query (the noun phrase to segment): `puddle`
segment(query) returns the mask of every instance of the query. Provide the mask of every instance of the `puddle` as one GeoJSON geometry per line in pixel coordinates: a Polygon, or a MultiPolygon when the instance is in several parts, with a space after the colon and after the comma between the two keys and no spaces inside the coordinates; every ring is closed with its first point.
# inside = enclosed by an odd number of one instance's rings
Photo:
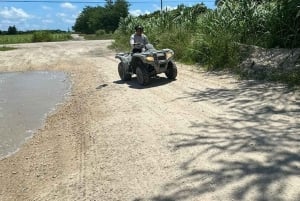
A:
{"type": "Polygon", "coordinates": [[[71,85],[67,75],[65,73],[59,72],[33,71],[35,72],[24,72],[4,73],[0,73],[0,159],[5,157],[14,152],[24,143],[26,139],[31,137],[34,131],[42,126],[46,116],[49,112],[53,111],[58,104],[63,102],[70,91],[71,85]]]}

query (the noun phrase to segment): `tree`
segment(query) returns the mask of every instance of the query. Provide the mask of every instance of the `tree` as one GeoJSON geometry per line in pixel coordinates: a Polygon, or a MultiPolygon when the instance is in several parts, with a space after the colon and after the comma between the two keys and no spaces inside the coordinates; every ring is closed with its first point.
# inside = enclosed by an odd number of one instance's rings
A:
{"type": "Polygon", "coordinates": [[[113,1],[111,0],[106,0],[106,4],[105,7],[108,8],[109,8],[113,6],[113,1]]]}
{"type": "Polygon", "coordinates": [[[107,31],[108,32],[114,32],[118,27],[119,21],[120,23],[120,18],[124,18],[129,15],[128,9],[129,11],[129,3],[126,2],[128,1],[122,0],[116,0],[114,4],[106,7],[106,11],[103,17],[103,29],[107,31]]]}
{"type": "Polygon", "coordinates": [[[94,7],[86,6],[88,7],[85,7],[76,20],[75,24],[72,28],[74,31],[89,34],[93,33],[98,29],[96,28],[102,27],[101,24],[101,20],[104,12],[104,8],[100,6],[94,7]]]}
{"type": "Polygon", "coordinates": [[[9,35],[13,35],[17,34],[17,28],[14,26],[16,25],[12,26],[9,26],[8,29],[8,33],[9,35]]]}
{"type": "Polygon", "coordinates": [[[128,14],[129,7],[129,3],[125,0],[117,0],[113,3],[114,2],[110,0],[106,0],[107,3],[106,3],[105,7],[98,6],[96,7],[87,7],[83,9],[79,16],[76,20],[75,25],[72,27],[74,31],[89,34],[94,33],[98,30],[104,30],[107,32],[114,32],[118,27],[119,22],[121,17],[125,18],[128,14]]]}

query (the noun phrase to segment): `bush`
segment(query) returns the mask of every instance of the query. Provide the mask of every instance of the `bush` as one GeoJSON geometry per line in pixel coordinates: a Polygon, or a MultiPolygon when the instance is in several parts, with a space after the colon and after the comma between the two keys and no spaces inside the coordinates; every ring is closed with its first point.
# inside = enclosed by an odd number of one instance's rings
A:
{"type": "Polygon", "coordinates": [[[214,70],[226,68],[231,69],[238,65],[239,59],[239,54],[237,46],[233,41],[230,34],[223,33],[222,35],[218,35],[217,37],[208,35],[200,34],[195,39],[192,47],[189,54],[192,60],[203,65],[207,66],[209,70],[214,70]]]}
{"type": "Polygon", "coordinates": [[[5,51],[12,50],[17,49],[13,47],[1,46],[0,46],[0,51],[5,51]]]}
{"type": "Polygon", "coordinates": [[[186,51],[190,45],[190,41],[191,33],[186,32],[185,30],[177,29],[173,28],[172,30],[168,30],[167,32],[164,32],[158,36],[156,41],[149,41],[152,43],[156,46],[157,49],[161,49],[166,48],[172,49],[175,53],[175,59],[178,60],[184,61],[188,61],[188,55],[186,58],[185,53],[186,51]]]}
{"type": "Polygon", "coordinates": [[[67,33],[53,33],[51,34],[51,38],[52,40],[50,41],[66,41],[72,39],[72,38],[71,34],[67,33]]]}
{"type": "Polygon", "coordinates": [[[53,41],[52,34],[50,32],[44,31],[36,31],[38,32],[34,32],[32,38],[32,42],[49,42],[53,41]]]}
{"type": "Polygon", "coordinates": [[[96,36],[102,36],[106,34],[105,30],[101,29],[96,31],[96,36]]]}

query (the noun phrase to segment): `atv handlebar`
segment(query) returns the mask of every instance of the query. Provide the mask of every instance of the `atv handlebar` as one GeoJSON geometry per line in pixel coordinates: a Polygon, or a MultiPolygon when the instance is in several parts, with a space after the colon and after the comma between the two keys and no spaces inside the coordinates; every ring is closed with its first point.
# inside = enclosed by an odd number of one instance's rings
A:
{"type": "Polygon", "coordinates": [[[146,46],[143,44],[139,43],[135,43],[133,44],[135,48],[140,49],[144,48],[146,46]]]}

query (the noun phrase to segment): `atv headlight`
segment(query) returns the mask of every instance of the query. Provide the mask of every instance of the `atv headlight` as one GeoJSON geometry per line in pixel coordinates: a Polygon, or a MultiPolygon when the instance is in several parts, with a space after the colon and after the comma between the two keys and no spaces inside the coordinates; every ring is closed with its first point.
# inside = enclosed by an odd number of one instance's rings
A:
{"type": "Polygon", "coordinates": [[[151,62],[155,61],[154,60],[154,57],[152,56],[147,56],[146,59],[146,61],[151,62]]]}
{"type": "Polygon", "coordinates": [[[173,57],[174,53],[170,51],[166,53],[166,59],[171,59],[169,58],[173,57]]]}

